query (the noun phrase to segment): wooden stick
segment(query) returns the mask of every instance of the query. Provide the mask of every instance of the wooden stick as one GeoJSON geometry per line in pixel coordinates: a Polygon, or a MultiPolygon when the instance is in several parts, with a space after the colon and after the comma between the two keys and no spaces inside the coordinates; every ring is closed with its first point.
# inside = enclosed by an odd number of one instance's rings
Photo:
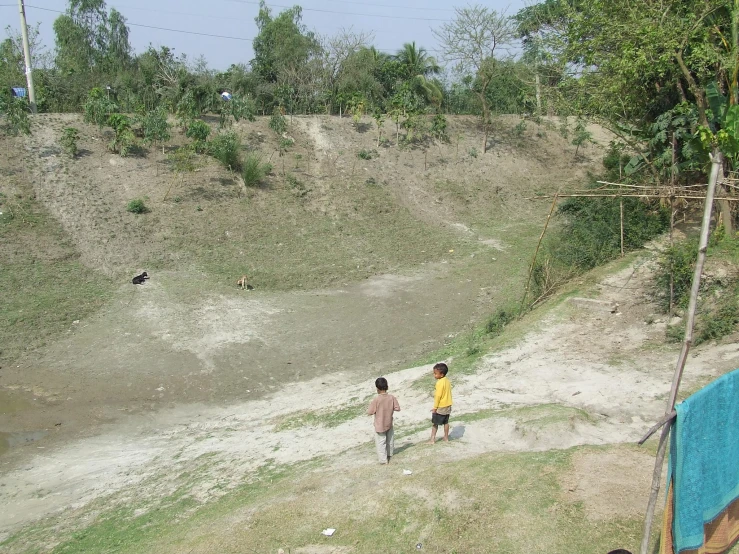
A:
{"type": "Polygon", "coordinates": [[[621,253],[621,257],[625,256],[624,255],[624,210],[623,197],[620,200],[620,237],[621,253]]]}
{"type": "MultiPolygon", "coordinates": [[[[667,404],[665,415],[670,414],[674,409],[682,376],[692,341],[699,288],[707,251],[711,216],[719,171],[722,167],[722,154],[718,148],[714,148],[711,158],[712,164],[709,182],[705,200],[703,217],[700,236],[698,256],[694,272],[688,309],[684,341],[677,363],[667,404]]],[[[667,437],[670,431],[671,425],[665,425],[662,430],[653,475],[652,485],[645,520],[645,524],[640,553],[648,554],[649,541],[657,497],[659,492],[662,467],[665,455],[667,437]]]]}
{"type": "Polygon", "coordinates": [[[519,317],[523,312],[526,298],[528,294],[535,264],[538,254],[541,245],[558,200],[558,194],[555,194],[553,201],[542,232],[539,239],[533,258],[531,265],[523,298],[522,297],[519,313],[519,317]]]}
{"type": "MultiPolygon", "coordinates": [[[[556,197],[561,198],[581,197],[624,198],[632,197],[637,198],[663,198],[668,195],[662,194],[582,194],[560,194],[556,197]]],[[[684,199],[706,200],[704,196],[673,195],[673,198],[684,199]]],[[[739,201],[739,197],[715,197],[713,200],[739,201]]],[[[552,196],[546,195],[547,196],[527,197],[526,200],[540,200],[553,198],[552,196]]]]}
{"type": "Polygon", "coordinates": [[[674,409],[671,413],[664,416],[651,428],[647,432],[637,443],[641,446],[647,440],[658,430],[667,423],[671,423],[675,418],[677,414],[674,409]]]}

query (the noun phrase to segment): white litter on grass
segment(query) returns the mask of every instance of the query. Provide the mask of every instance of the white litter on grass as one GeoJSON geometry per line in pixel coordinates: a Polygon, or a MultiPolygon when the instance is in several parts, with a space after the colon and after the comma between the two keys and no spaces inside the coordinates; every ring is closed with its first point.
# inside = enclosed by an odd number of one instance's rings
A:
{"type": "Polygon", "coordinates": [[[412,471],[407,469],[404,469],[403,472],[404,475],[412,475],[412,471]]]}
{"type": "Polygon", "coordinates": [[[322,531],[322,534],[326,536],[331,536],[335,533],[336,529],[332,528],[327,528],[322,531]]]}

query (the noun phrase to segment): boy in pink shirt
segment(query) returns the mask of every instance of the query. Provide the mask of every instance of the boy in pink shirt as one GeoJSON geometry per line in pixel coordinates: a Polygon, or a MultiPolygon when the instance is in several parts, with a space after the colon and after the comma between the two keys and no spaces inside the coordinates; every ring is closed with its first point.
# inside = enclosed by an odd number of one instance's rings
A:
{"type": "Polygon", "coordinates": [[[393,416],[395,411],[400,411],[400,407],[396,398],[388,393],[388,383],[385,378],[381,377],[375,381],[378,396],[373,399],[367,411],[367,415],[374,415],[375,440],[378,457],[381,464],[387,464],[394,452],[394,441],[393,416]]]}

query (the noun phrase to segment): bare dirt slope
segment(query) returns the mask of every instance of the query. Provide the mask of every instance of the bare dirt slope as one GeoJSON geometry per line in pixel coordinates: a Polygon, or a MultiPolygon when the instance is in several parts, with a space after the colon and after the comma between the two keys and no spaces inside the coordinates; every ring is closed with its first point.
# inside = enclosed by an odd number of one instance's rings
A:
{"type": "MultiPolygon", "coordinates": [[[[0,429],[11,450],[0,457],[0,498],[9,508],[0,513],[0,533],[7,535],[43,517],[63,532],[59,539],[43,531],[10,541],[15,550],[54,544],[111,502],[144,514],[157,507],[158,499],[179,491],[200,505],[220,497],[268,469],[328,458],[320,471],[355,472],[332,487],[328,496],[345,497],[353,487],[372,487],[361,475],[373,459],[367,453],[369,423],[361,414],[377,374],[389,374],[393,390],[402,398],[400,462],[430,469],[437,455],[418,446],[427,431],[428,367],[403,368],[478,324],[496,308],[520,296],[525,271],[548,206],[527,198],[556,190],[597,169],[604,144],[589,147],[581,158],[553,128],[503,117],[489,153],[482,155],[473,119],[452,119],[449,143],[419,149],[377,148],[374,132],[335,117],[295,118],[288,132],[296,145],[282,158],[276,153],[277,139],[263,120],[236,126],[247,148],[271,159],[275,168],[263,187],[245,190],[236,177],[205,156],[197,159],[197,170],[180,178],[169,171],[161,152],[125,159],[105,153],[103,134],[69,115],[38,119],[27,143],[28,179],[19,183],[67,233],[89,272],[101,272],[112,284],[102,308],[80,319],[61,321],[46,343],[6,362],[0,375],[0,429]],[[56,145],[62,127],[74,124],[83,130],[83,155],[75,161],[63,159],[56,145]],[[139,217],[124,211],[128,199],[144,198],[151,212],[139,217]],[[132,273],[148,268],[153,278],[142,288],[127,284],[132,273]],[[234,280],[246,272],[257,290],[237,291],[234,280]]],[[[649,263],[635,262],[579,292],[599,301],[572,300],[559,304],[541,320],[530,317],[512,328],[521,340],[482,359],[472,374],[455,376],[455,444],[443,454],[449,462],[491,453],[543,451],[581,445],[606,445],[635,440],[661,413],[676,350],[663,344],[663,324],[646,325],[654,309],[644,294],[650,275],[649,263]]],[[[736,365],[739,350],[728,342],[696,351],[685,383],[688,388],[736,365]]],[[[222,523],[224,542],[234,538],[231,512],[225,520],[192,528],[195,551],[218,552],[217,542],[199,540],[222,523]]],[[[602,463],[625,471],[648,470],[648,456],[630,464],[602,463]]],[[[643,499],[629,496],[626,512],[638,511],[643,499]]],[[[163,544],[151,551],[176,551],[179,545],[163,544]]],[[[586,493],[571,502],[590,502],[586,493]]],[[[29,335],[46,330],[40,323],[29,335]]]]}
{"type": "MultiPolygon", "coordinates": [[[[557,132],[531,123],[523,135],[512,132],[519,119],[503,118],[488,155],[478,152],[480,135],[472,118],[452,118],[449,143],[402,150],[395,145],[377,148],[374,131],[360,132],[349,119],[330,117],[295,118],[287,131],[296,142],[288,153],[279,157],[277,139],[264,119],[234,126],[247,149],[273,161],[274,170],[262,187],[244,190],[239,179],[208,156],[195,156],[195,172],[175,175],[158,148],[126,159],[106,152],[107,132],[84,124],[77,115],[46,115],[34,121],[34,133],[25,140],[26,158],[8,161],[18,166],[15,186],[61,224],[90,274],[102,274],[108,281],[107,303],[96,314],[80,318],[72,308],[59,314],[51,336],[44,325],[58,300],[40,306],[34,327],[26,320],[12,323],[24,309],[22,295],[9,319],[19,357],[5,358],[1,391],[17,408],[0,416],[2,432],[21,435],[55,428],[46,440],[118,418],[121,414],[166,407],[182,402],[231,402],[276,390],[282,384],[338,371],[358,371],[365,375],[400,366],[443,345],[451,337],[470,328],[520,291],[519,285],[547,206],[525,199],[531,194],[553,190],[597,168],[601,145],[575,161],[573,150],[557,132]],[[80,157],[67,160],[57,145],[62,129],[73,124],[81,130],[80,157]],[[131,198],[144,198],[151,212],[138,216],[125,211],[131,198]],[[130,285],[130,276],[146,268],[153,277],[142,289],[130,285]],[[236,279],[246,272],[257,290],[245,294],[234,287],[236,279]],[[36,344],[44,336],[47,347],[29,350],[25,344],[36,344]],[[369,161],[358,157],[360,151],[372,151],[369,161]]],[[[56,287],[54,260],[44,281],[31,285],[29,294],[56,287]]],[[[168,153],[186,140],[175,127],[168,153]]],[[[25,266],[6,269],[8,275],[34,265],[31,258],[25,266]]]]}
{"type": "MultiPolygon", "coordinates": [[[[182,403],[150,415],[134,415],[104,427],[99,434],[38,455],[0,478],[0,492],[7,507],[12,499],[14,510],[2,518],[5,533],[45,515],[62,512],[57,521],[76,516],[70,505],[85,513],[85,506],[102,495],[122,490],[124,499],[135,492],[135,505],[144,506],[177,490],[184,484],[174,475],[184,475],[207,459],[208,465],[200,467],[197,482],[188,486],[188,493],[202,503],[220,497],[261,468],[308,461],[321,456],[331,461],[319,471],[343,472],[372,465],[373,459],[365,445],[370,435],[370,422],[360,413],[372,393],[371,381],[342,372],[283,387],[263,398],[222,406],[182,403]],[[331,422],[334,413],[345,414],[331,422]]],[[[530,328],[515,345],[484,357],[472,374],[455,376],[453,447],[439,445],[447,462],[493,452],[543,451],[581,445],[603,445],[635,441],[662,412],[678,347],[663,345],[664,323],[646,323],[654,309],[643,293],[650,278],[650,264],[641,259],[582,289],[580,295],[561,302],[539,321],[528,319],[516,325],[530,328]]],[[[648,481],[652,458],[637,455],[628,462],[621,456],[593,459],[579,458],[573,475],[563,476],[572,501],[590,506],[593,520],[641,513],[648,490],[636,488],[620,502],[598,503],[583,467],[594,463],[616,473],[597,483],[598,488],[639,474],[639,483],[648,481]]],[[[428,366],[394,372],[387,376],[403,407],[395,422],[400,434],[397,462],[403,467],[422,468],[434,461],[432,450],[421,444],[427,435],[429,393],[416,385],[428,373],[428,366]]],[[[739,349],[734,342],[696,349],[685,373],[684,390],[689,390],[738,365],[739,349]]],[[[200,533],[213,537],[209,523],[208,528],[189,530],[196,552],[219,552],[217,544],[193,538],[200,533]]],[[[360,481],[339,481],[329,494],[338,498],[363,485],[359,476],[360,481]]],[[[231,515],[218,535],[224,545],[233,531],[231,515]]],[[[162,383],[161,394],[169,394],[168,384],[162,383]]],[[[394,487],[392,478],[382,486],[394,487]]]]}

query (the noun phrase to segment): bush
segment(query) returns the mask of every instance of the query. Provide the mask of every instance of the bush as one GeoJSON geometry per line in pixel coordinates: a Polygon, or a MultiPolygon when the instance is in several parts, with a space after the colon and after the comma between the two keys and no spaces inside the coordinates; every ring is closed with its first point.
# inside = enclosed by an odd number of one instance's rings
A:
{"type": "Polygon", "coordinates": [[[275,108],[275,110],[269,121],[269,126],[276,134],[280,136],[286,132],[287,128],[287,121],[286,119],[279,110],[279,108],[275,108]]]}
{"type": "Polygon", "coordinates": [[[242,173],[242,177],[246,186],[258,186],[272,170],[271,164],[262,161],[262,158],[258,155],[252,153],[248,153],[244,160],[242,173]]]}
{"type": "Polygon", "coordinates": [[[357,155],[358,158],[364,160],[369,160],[378,155],[377,151],[375,150],[368,151],[368,150],[363,149],[358,152],[357,155]]]}
{"type": "Polygon", "coordinates": [[[449,142],[449,138],[447,133],[447,129],[448,125],[446,118],[443,114],[438,114],[433,117],[431,128],[431,133],[434,138],[439,141],[445,143],[449,142]]]}
{"type": "Polygon", "coordinates": [[[88,94],[88,98],[83,107],[84,115],[84,121],[87,123],[92,123],[96,124],[101,128],[108,123],[108,120],[111,113],[119,112],[119,108],[117,104],[109,99],[106,93],[101,89],[96,87],[90,90],[88,94]]]}
{"type": "Polygon", "coordinates": [[[114,113],[109,116],[107,123],[115,132],[115,138],[108,146],[111,151],[117,153],[123,157],[127,156],[130,152],[136,148],[136,140],[133,132],[131,128],[131,121],[129,117],[123,114],[114,113]]]}
{"type": "Polygon", "coordinates": [[[485,332],[496,336],[499,335],[508,324],[516,318],[516,310],[513,308],[501,308],[492,316],[487,320],[485,327],[485,332]]]}
{"type": "Polygon", "coordinates": [[[75,128],[70,127],[64,129],[61,136],[60,141],[63,150],[70,158],[74,158],[78,152],[77,142],[79,138],[79,131],[75,128]]]}
{"type": "Polygon", "coordinates": [[[131,213],[138,214],[143,214],[149,211],[142,199],[134,199],[129,202],[127,206],[127,211],[131,213]]]}
{"type": "MultiPolygon", "coordinates": [[[[561,265],[574,268],[580,271],[586,271],[613,259],[620,255],[620,203],[618,198],[601,198],[577,197],[568,199],[561,204],[557,212],[565,221],[562,230],[547,243],[548,250],[561,265]]],[[[648,241],[665,231],[669,226],[669,213],[656,202],[646,202],[636,198],[624,198],[624,250],[633,250],[641,247],[648,241]]]]}
{"type": "Polygon", "coordinates": [[[660,308],[665,312],[669,310],[670,300],[670,285],[672,276],[673,303],[675,307],[685,308],[688,304],[693,275],[698,253],[698,240],[697,238],[677,243],[665,250],[659,260],[655,278],[656,294],[660,308]]]}
{"type": "Polygon", "coordinates": [[[165,108],[161,106],[154,110],[147,112],[141,120],[141,124],[143,131],[144,141],[147,143],[152,143],[156,144],[164,142],[170,139],[170,134],[169,132],[170,126],[167,120],[167,112],[165,108]]]}
{"type": "Polygon", "coordinates": [[[207,148],[207,140],[211,132],[210,126],[201,120],[193,120],[190,124],[186,132],[186,136],[194,141],[193,143],[196,151],[200,153],[204,152],[207,148]]]}
{"type": "Polygon", "coordinates": [[[18,98],[2,95],[0,98],[0,113],[4,113],[6,116],[3,128],[5,134],[12,136],[17,136],[21,134],[27,135],[31,134],[30,122],[29,115],[30,107],[27,100],[22,98],[18,98]]]}
{"type": "Polygon", "coordinates": [[[233,132],[219,134],[208,144],[208,153],[222,164],[227,169],[238,172],[242,170],[241,149],[241,141],[237,134],[233,132]]]}
{"type": "Polygon", "coordinates": [[[710,340],[717,340],[733,332],[739,322],[739,303],[737,299],[738,290],[736,284],[726,294],[722,296],[717,308],[708,313],[702,314],[701,321],[698,327],[698,331],[694,340],[694,344],[697,345],[710,340]],[[728,299],[723,297],[728,295],[728,299]]]}

